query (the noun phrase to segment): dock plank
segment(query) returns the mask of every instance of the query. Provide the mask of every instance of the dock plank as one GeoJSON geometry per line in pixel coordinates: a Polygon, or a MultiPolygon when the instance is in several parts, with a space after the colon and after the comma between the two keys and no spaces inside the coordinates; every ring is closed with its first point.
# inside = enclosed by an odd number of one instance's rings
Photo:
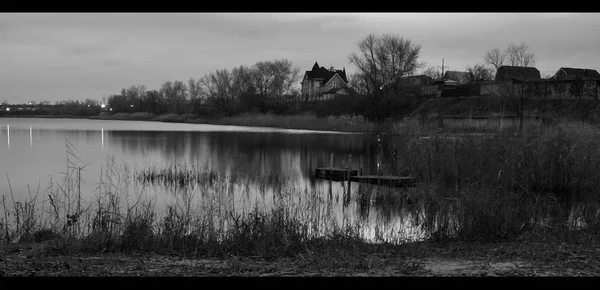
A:
{"type": "Polygon", "coordinates": [[[358,170],[349,168],[337,167],[323,167],[321,168],[315,168],[315,174],[316,178],[325,179],[330,179],[336,181],[348,180],[349,177],[358,175],[358,170]]]}
{"type": "Polygon", "coordinates": [[[351,181],[381,185],[387,186],[398,187],[403,187],[414,186],[418,183],[419,179],[418,177],[404,176],[391,176],[367,175],[365,176],[351,176],[351,181]]]}

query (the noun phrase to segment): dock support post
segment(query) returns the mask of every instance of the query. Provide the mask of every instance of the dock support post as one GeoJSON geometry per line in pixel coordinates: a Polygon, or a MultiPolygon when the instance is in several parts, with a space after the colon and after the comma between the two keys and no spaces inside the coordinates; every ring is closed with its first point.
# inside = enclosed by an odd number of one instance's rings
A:
{"type": "Polygon", "coordinates": [[[332,187],[333,169],[333,152],[331,152],[330,155],[330,159],[329,166],[330,170],[329,174],[329,197],[331,200],[332,196],[332,187]]]}
{"type": "Polygon", "coordinates": [[[363,175],[363,159],[362,154],[359,158],[359,162],[358,175],[361,176],[363,175]]]}
{"type": "Polygon", "coordinates": [[[352,164],[352,156],[350,153],[349,157],[348,168],[349,166],[349,171],[347,171],[347,180],[348,188],[347,197],[348,201],[350,199],[351,191],[351,182],[352,164]]]}

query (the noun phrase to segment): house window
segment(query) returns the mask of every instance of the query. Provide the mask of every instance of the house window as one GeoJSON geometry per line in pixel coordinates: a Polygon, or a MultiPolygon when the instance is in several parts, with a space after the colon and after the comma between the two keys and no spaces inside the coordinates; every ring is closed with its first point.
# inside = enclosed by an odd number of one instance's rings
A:
{"type": "Polygon", "coordinates": [[[339,87],[339,83],[338,82],[334,82],[333,84],[333,88],[338,88],[339,87]]]}

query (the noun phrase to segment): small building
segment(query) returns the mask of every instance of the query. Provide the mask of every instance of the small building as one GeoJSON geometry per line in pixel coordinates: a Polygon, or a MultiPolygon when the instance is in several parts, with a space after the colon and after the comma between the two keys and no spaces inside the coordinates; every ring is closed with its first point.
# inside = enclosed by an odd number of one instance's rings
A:
{"type": "Polygon", "coordinates": [[[498,69],[495,83],[490,83],[482,84],[481,89],[482,95],[509,96],[522,96],[530,98],[553,99],[598,99],[599,93],[598,87],[600,83],[600,75],[596,70],[567,68],[562,68],[557,71],[554,76],[548,79],[541,79],[539,71],[536,68],[526,67],[503,66],[498,69]]]}
{"type": "Polygon", "coordinates": [[[469,74],[468,72],[454,71],[448,71],[443,75],[443,80],[453,81],[460,85],[469,83],[469,74]]]}
{"type": "Polygon", "coordinates": [[[342,70],[336,70],[333,66],[328,69],[319,66],[316,61],[311,70],[305,72],[301,85],[301,94],[304,100],[321,100],[333,98],[336,95],[346,95],[350,94],[350,90],[348,86],[348,81],[346,75],[345,68],[342,70]]]}
{"type": "Polygon", "coordinates": [[[413,76],[408,76],[401,79],[401,86],[405,86],[410,87],[410,86],[417,87],[427,86],[432,84],[434,80],[430,77],[426,75],[415,75],[413,76]]]}
{"type": "Polygon", "coordinates": [[[396,94],[400,94],[404,96],[422,96],[422,88],[433,85],[434,81],[431,77],[424,75],[414,75],[412,76],[407,76],[403,77],[397,82],[392,84],[386,85],[383,89],[384,93],[396,94]]]}
{"type": "Polygon", "coordinates": [[[502,66],[497,69],[495,80],[497,82],[510,81],[525,82],[532,81],[536,81],[541,79],[540,73],[538,69],[534,67],[529,67],[507,66],[502,66]]]}
{"type": "Polygon", "coordinates": [[[600,80],[600,74],[597,70],[578,68],[571,68],[561,67],[554,75],[551,79],[554,80],[561,80],[559,81],[568,80],[566,81],[575,80],[600,80]]]}

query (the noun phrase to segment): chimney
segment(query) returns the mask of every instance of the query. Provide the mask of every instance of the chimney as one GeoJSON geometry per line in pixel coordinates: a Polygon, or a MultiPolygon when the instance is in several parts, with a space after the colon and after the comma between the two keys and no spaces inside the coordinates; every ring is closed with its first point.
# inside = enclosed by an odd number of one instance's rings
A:
{"type": "Polygon", "coordinates": [[[334,72],[335,72],[335,69],[332,65],[329,69],[329,71],[334,72]]]}

